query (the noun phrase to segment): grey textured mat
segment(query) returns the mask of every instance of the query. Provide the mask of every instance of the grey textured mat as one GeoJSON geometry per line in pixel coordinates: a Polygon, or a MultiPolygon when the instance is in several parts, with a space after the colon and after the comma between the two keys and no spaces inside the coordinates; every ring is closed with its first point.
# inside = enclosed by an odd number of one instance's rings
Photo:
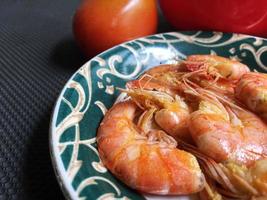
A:
{"type": "Polygon", "coordinates": [[[79,51],[74,42],[72,37],[71,26],[71,22],[74,11],[79,2],[76,0],[69,1],[63,0],[30,0],[10,1],[0,1],[0,199],[63,199],[62,193],[55,178],[50,159],[48,143],[49,124],[52,108],[60,91],[68,79],[86,60],[79,51]]]}

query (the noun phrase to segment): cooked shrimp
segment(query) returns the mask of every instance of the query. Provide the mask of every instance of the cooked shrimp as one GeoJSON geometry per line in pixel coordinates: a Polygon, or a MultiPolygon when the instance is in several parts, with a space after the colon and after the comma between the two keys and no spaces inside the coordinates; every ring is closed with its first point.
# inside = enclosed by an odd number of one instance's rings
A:
{"type": "Polygon", "coordinates": [[[267,76],[266,74],[258,73],[254,73],[250,73],[244,74],[238,83],[235,89],[235,94],[236,98],[240,100],[242,102],[252,111],[258,114],[267,121],[267,76]]]}
{"type": "Polygon", "coordinates": [[[100,157],[106,167],[117,177],[129,186],[140,191],[155,194],[168,194],[172,195],[179,194],[188,194],[200,191],[204,185],[204,178],[197,161],[193,155],[182,150],[176,149],[176,142],[169,136],[160,130],[153,130],[147,133],[143,133],[135,124],[134,121],[137,116],[138,111],[138,107],[133,101],[126,101],[114,105],[106,114],[98,130],[97,137],[98,148],[100,157]]]}
{"type": "Polygon", "coordinates": [[[191,114],[189,125],[190,132],[200,151],[209,156],[218,162],[223,162],[230,161],[235,163],[247,165],[248,166],[254,163],[255,161],[266,157],[267,153],[267,127],[263,121],[256,115],[248,111],[241,109],[226,107],[224,110],[217,102],[207,101],[201,101],[199,105],[199,109],[191,114]]]}
{"type": "Polygon", "coordinates": [[[130,81],[127,83],[127,87],[131,89],[139,89],[156,90],[158,91],[167,93],[173,96],[182,91],[182,87],[183,85],[181,76],[185,74],[184,69],[181,65],[161,65],[156,67],[155,67],[145,72],[140,78],[136,80],[130,81]]]}
{"type": "MultiPolygon", "coordinates": [[[[266,158],[267,154],[267,127],[261,119],[252,112],[236,107],[226,106],[213,99],[200,100],[199,109],[192,113],[189,122],[189,128],[197,147],[191,151],[187,148],[184,149],[192,153],[202,160],[202,166],[205,172],[227,190],[220,189],[220,193],[227,196],[231,196],[235,198],[243,199],[247,199],[246,197],[265,195],[266,190],[263,185],[267,183],[265,178],[256,178],[255,172],[251,173],[250,180],[247,175],[249,171],[253,172],[254,166],[264,165],[262,163],[257,165],[256,163],[260,162],[266,158]],[[237,169],[247,169],[243,176],[237,174],[237,172],[230,170],[233,165],[237,169]],[[254,183],[260,180],[261,189],[254,183]],[[211,157],[214,161],[210,160],[211,157]]],[[[262,175],[262,173],[257,173],[262,175]]]]}
{"type": "Polygon", "coordinates": [[[192,139],[189,133],[187,123],[191,109],[184,100],[178,93],[183,92],[183,84],[180,77],[184,74],[184,70],[183,66],[177,65],[160,65],[149,70],[137,80],[127,82],[127,86],[128,90],[125,91],[142,109],[146,109],[157,108],[154,110],[155,116],[155,121],[162,129],[175,138],[179,138],[191,143],[192,139]]]}
{"type": "Polygon", "coordinates": [[[189,142],[193,141],[189,132],[187,123],[189,118],[190,112],[190,108],[186,103],[179,95],[175,95],[175,98],[165,93],[158,91],[153,91],[142,89],[129,89],[124,91],[135,101],[140,108],[144,109],[154,109],[155,118],[155,122],[165,131],[170,135],[175,138],[179,138],[189,142]]]}
{"type": "Polygon", "coordinates": [[[247,194],[247,196],[267,196],[267,159],[260,159],[262,160],[257,160],[252,166],[248,167],[240,165],[238,165],[234,163],[229,163],[225,164],[225,168],[224,170],[230,179],[231,181],[239,191],[243,192],[243,194],[247,194]]]}
{"type": "Polygon", "coordinates": [[[227,58],[222,57],[213,55],[192,55],[187,57],[187,58],[184,62],[186,66],[190,71],[194,71],[203,70],[207,73],[213,76],[223,78],[229,80],[239,80],[242,75],[248,72],[249,72],[249,68],[245,65],[237,61],[231,60],[227,58]]]}
{"type": "Polygon", "coordinates": [[[205,174],[207,182],[206,181],[205,188],[200,193],[201,199],[220,199],[223,197],[227,197],[231,199],[261,199],[267,196],[267,158],[261,158],[257,160],[252,164],[248,166],[243,165],[233,161],[216,162],[205,154],[199,152],[198,148],[180,141],[180,147],[196,156],[199,160],[202,169],[205,174]]]}
{"type": "Polygon", "coordinates": [[[217,56],[207,55],[194,55],[189,57],[183,62],[176,65],[164,65],[149,70],[141,78],[127,83],[127,90],[122,90],[130,96],[132,100],[116,104],[107,114],[99,128],[97,138],[100,157],[107,168],[127,185],[141,191],[156,194],[188,194],[200,191],[205,186],[202,194],[210,199],[228,197],[242,199],[267,195],[267,125],[255,113],[267,118],[267,105],[265,101],[266,75],[251,73],[246,65],[241,63],[217,56]],[[207,182],[203,183],[205,179],[194,156],[196,156],[207,178],[207,182]],[[178,141],[180,149],[176,149],[178,141]]]}

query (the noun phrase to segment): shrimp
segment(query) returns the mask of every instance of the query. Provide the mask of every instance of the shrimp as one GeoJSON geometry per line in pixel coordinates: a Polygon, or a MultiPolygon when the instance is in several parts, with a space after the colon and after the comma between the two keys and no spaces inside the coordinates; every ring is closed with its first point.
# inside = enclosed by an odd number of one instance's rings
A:
{"type": "Polygon", "coordinates": [[[239,80],[243,74],[244,74],[250,71],[248,67],[246,65],[239,62],[222,57],[214,55],[192,55],[187,57],[187,58],[184,62],[186,66],[190,71],[194,71],[203,70],[207,73],[213,76],[233,81],[239,80]]]}
{"type": "Polygon", "coordinates": [[[266,186],[267,182],[267,170],[266,165],[267,159],[267,127],[261,119],[253,113],[244,109],[228,105],[224,105],[215,98],[203,98],[200,101],[198,110],[194,111],[191,115],[189,121],[189,129],[193,139],[196,143],[196,147],[184,148],[202,160],[202,167],[207,174],[224,187],[228,189],[227,191],[221,189],[220,193],[224,193],[226,196],[239,197],[242,199],[247,199],[244,197],[266,195],[267,190],[266,186]],[[239,174],[237,172],[243,171],[243,173],[239,174]]]}
{"type": "Polygon", "coordinates": [[[202,190],[205,180],[197,161],[193,155],[182,150],[176,148],[176,141],[161,130],[152,130],[144,134],[134,122],[139,113],[137,105],[133,101],[129,100],[128,101],[117,103],[107,112],[98,130],[97,137],[97,141],[100,158],[106,167],[117,177],[130,187],[146,193],[175,195],[180,194],[188,194],[197,192],[202,190]]]}
{"type": "MultiPolygon", "coordinates": [[[[233,163],[227,163],[223,165],[215,163],[208,163],[211,165],[210,169],[214,170],[215,175],[214,177],[210,176],[206,178],[207,182],[206,181],[205,187],[200,193],[201,199],[212,199],[210,200],[217,199],[224,199],[223,197],[245,200],[244,199],[250,200],[248,199],[266,199],[267,193],[267,159],[256,160],[252,166],[248,167],[240,165],[233,163]],[[218,183],[222,183],[221,187],[213,181],[218,181],[218,183]],[[230,189],[226,190],[227,186],[230,189]]],[[[205,172],[205,167],[203,167],[205,172]]]]}
{"type": "Polygon", "coordinates": [[[246,110],[227,107],[225,109],[216,102],[202,100],[199,104],[199,109],[191,114],[189,121],[189,130],[200,151],[209,156],[218,162],[232,162],[249,166],[257,160],[264,158],[267,154],[267,127],[263,121],[256,115],[246,110]]]}
{"type": "Polygon", "coordinates": [[[253,72],[244,74],[237,84],[235,90],[235,94],[236,98],[240,100],[243,103],[252,111],[258,114],[266,121],[267,119],[267,76],[266,74],[258,73],[251,73],[253,72]]]}
{"type": "Polygon", "coordinates": [[[162,92],[168,93],[170,95],[174,96],[184,90],[183,89],[182,87],[183,85],[181,76],[185,74],[185,68],[181,65],[177,64],[179,65],[162,65],[152,68],[147,71],[137,80],[130,81],[127,83],[127,87],[131,89],[137,88],[138,89],[156,90],[162,92]]]}
{"type": "Polygon", "coordinates": [[[165,131],[170,135],[176,139],[178,138],[190,143],[193,141],[189,132],[187,123],[191,109],[179,93],[182,93],[184,87],[180,77],[184,74],[184,70],[183,66],[177,65],[160,65],[149,70],[137,80],[127,82],[127,86],[128,90],[122,90],[125,92],[144,110],[154,108],[155,118],[156,123],[165,131]]]}
{"type": "Polygon", "coordinates": [[[107,113],[99,128],[97,138],[100,157],[107,168],[120,179],[132,188],[148,193],[159,194],[188,194],[200,191],[204,188],[201,194],[202,198],[210,199],[227,197],[241,199],[246,199],[250,197],[260,197],[267,194],[267,126],[261,118],[255,114],[259,114],[264,118],[266,108],[264,98],[265,81],[252,81],[264,79],[265,75],[251,73],[246,65],[241,63],[217,56],[207,55],[195,55],[178,64],[159,66],[149,70],[137,80],[127,82],[127,89],[121,89],[132,99],[117,104],[107,113]],[[251,94],[256,97],[245,98],[246,93],[251,94]],[[206,179],[200,169],[199,164],[205,174],[206,179]]]}
{"type": "Polygon", "coordinates": [[[186,60],[178,64],[172,65],[161,65],[153,68],[149,70],[137,81],[130,82],[129,85],[134,87],[142,85],[148,89],[148,87],[153,88],[153,86],[163,90],[167,88],[177,92],[185,90],[184,84],[184,80],[188,80],[192,81],[202,87],[212,86],[211,82],[210,80],[215,80],[212,83],[216,83],[220,86],[222,91],[228,88],[233,88],[234,84],[241,78],[241,76],[250,71],[246,65],[239,62],[222,57],[213,55],[192,55],[188,56],[186,60]]]}
{"type": "Polygon", "coordinates": [[[240,165],[238,165],[234,163],[228,163],[225,165],[227,174],[229,174],[230,180],[235,184],[236,188],[239,188],[239,191],[243,191],[245,193],[249,194],[249,193],[254,195],[255,196],[267,196],[267,159],[262,159],[255,161],[255,162],[252,166],[248,167],[240,165]]]}
{"type": "Polygon", "coordinates": [[[189,118],[190,114],[190,107],[186,103],[179,95],[175,95],[175,97],[173,97],[164,92],[147,90],[143,89],[130,89],[124,90],[136,103],[138,106],[144,110],[149,109],[153,109],[155,116],[155,122],[165,131],[170,135],[176,139],[178,138],[191,143],[192,141],[191,135],[189,133],[187,122],[189,118]]]}

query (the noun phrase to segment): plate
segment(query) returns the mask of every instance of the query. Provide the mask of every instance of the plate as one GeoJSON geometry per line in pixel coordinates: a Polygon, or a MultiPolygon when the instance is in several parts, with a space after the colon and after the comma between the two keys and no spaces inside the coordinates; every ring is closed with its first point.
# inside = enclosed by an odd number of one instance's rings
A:
{"type": "MultiPolygon", "coordinates": [[[[121,97],[119,92],[116,88],[123,88],[128,80],[135,79],[146,70],[156,65],[177,62],[177,60],[185,59],[187,55],[194,54],[215,54],[238,60],[250,66],[255,70],[263,72],[267,71],[267,41],[264,39],[245,35],[216,32],[206,32],[197,31],[193,32],[173,32],[154,35],[124,43],[108,50],[95,57],[82,66],[70,79],[63,89],[56,103],[53,114],[51,123],[50,140],[51,153],[54,167],[59,182],[67,198],[72,199],[91,199],[106,200],[119,199],[123,200],[130,199],[138,200],[147,199],[163,199],[163,196],[143,195],[127,187],[113,176],[102,164],[98,155],[96,140],[96,134],[99,124],[105,113],[113,104],[117,100],[121,97]]],[[[185,197],[164,197],[164,199],[197,199],[193,196],[187,196],[185,197]]]]}

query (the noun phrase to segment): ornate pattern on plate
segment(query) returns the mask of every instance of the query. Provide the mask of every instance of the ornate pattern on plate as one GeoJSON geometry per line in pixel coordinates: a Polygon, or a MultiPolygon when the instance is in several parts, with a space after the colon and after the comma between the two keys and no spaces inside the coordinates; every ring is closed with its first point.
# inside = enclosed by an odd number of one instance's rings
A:
{"type": "MultiPolygon", "coordinates": [[[[106,200],[119,199],[123,200],[130,199],[144,199],[143,196],[128,188],[110,174],[99,159],[96,143],[96,133],[98,125],[106,111],[115,101],[119,93],[115,87],[124,87],[127,80],[134,79],[145,70],[156,65],[166,63],[175,63],[184,58],[190,54],[216,54],[239,60],[249,65],[254,67],[254,70],[261,71],[267,70],[266,62],[267,54],[267,41],[263,39],[239,34],[225,34],[218,32],[199,32],[174,32],[155,35],[125,43],[115,47],[107,51],[92,59],[77,71],[66,85],[63,90],[57,102],[54,112],[51,127],[51,150],[55,165],[56,170],[59,175],[59,179],[62,183],[67,191],[68,195],[73,199],[91,199],[106,200]]],[[[120,94],[120,98],[124,98],[120,94]]]]}

